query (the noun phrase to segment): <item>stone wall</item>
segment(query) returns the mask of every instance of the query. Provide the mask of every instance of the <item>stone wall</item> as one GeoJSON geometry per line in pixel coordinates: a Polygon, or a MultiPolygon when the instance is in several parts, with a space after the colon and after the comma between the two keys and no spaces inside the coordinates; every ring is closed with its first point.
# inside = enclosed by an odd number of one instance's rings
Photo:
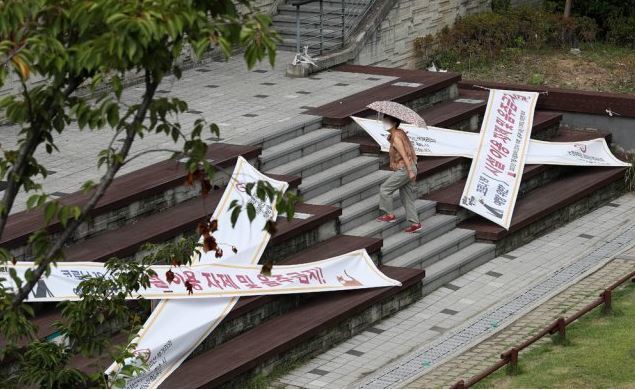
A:
{"type": "Polygon", "coordinates": [[[371,65],[388,67],[413,68],[421,65],[414,49],[414,40],[418,37],[437,32],[445,26],[450,25],[455,21],[456,17],[490,9],[490,0],[396,0],[393,7],[378,29],[367,40],[354,62],[363,65],[371,65]]]}

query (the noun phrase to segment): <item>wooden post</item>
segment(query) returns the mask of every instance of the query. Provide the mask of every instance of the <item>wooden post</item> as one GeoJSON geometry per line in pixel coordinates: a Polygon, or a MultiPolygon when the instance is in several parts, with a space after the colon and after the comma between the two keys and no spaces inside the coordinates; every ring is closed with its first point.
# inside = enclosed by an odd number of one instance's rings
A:
{"type": "Polygon", "coordinates": [[[508,361],[508,366],[507,373],[512,376],[517,375],[518,371],[518,364],[519,350],[514,347],[509,350],[507,357],[508,361]]]}
{"type": "Polygon", "coordinates": [[[603,291],[600,295],[600,296],[603,300],[603,304],[602,311],[603,314],[611,314],[612,312],[612,291],[607,289],[603,291]]]}

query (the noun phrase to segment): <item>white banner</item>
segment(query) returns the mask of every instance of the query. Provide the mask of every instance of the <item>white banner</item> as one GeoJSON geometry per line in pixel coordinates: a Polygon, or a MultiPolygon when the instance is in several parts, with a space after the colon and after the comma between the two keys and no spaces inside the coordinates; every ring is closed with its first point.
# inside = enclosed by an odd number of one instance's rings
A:
{"type": "MultiPolygon", "coordinates": [[[[200,264],[186,267],[154,266],[150,268],[157,273],[150,280],[151,286],[140,291],[128,299],[203,299],[213,297],[236,297],[245,296],[337,291],[402,285],[397,281],[389,278],[379,271],[365,250],[358,250],[343,255],[315,262],[293,265],[273,267],[270,276],[260,275],[261,266],[255,265],[244,266],[229,264],[200,264]],[[167,277],[167,272],[171,272],[171,281],[167,277]]],[[[49,276],[40,280],[44,286],[37,286],[48,291],[44,296],[30,296],[28,302],[80,300],[77,289],[81,281],[86,277],[104,276],[111,277],[103,263],[86,263],[60,262],[52,270],[49,276]]],[[[26,262],[19,262],[7,268],[14,268],[22,279],[26,270],[34,267],[34,263],[26,262]]]]}
{"type": "Polygon", "coordinates": [[[460,205],[505,228],[509,228],[520,185],[533,123],[534,112],[539,94],[535,92],[506,91],[492,89],[489,93],[488,103],[480,133],[480,138],[461,198],[460,205]]]}
{"type": "MultiPolygon", "coordinates": [[[[525,164],[537,164],[587,166],[629,166],[630,164],[616,158],[611,152],[604,138],[598,138],[588,141],[566,142],[553,142],[534,140],[530,141],[525,164]]],[[[465,131],[460,131],[429,126],[425,129],[406,124],[399,126],[404,129],[412,142],[418,156],[449,156],[473,158],[479,141],[479,134],[465,131]]],[[[382,151],[389,152],[388,132],[384,130],[381,121],[370,119],[352,117],[379,145],[382,151]]]]}
{"type": "MultiPolygon", "coordinates": [[[[147,371],[126,381],[126,388],[156,388],[166,379],[213,330],[225,317],[237,302],[237,297],[230,298],[217,298],[182,300],[162,300],[149,317],[135,340],[137,356],[146,363],[147,371]]],[[[264,175],[254,168],[243,158],[239,156],[232,178],[211,218],[218,220],[218,230],[213,234],[217,241],[235,246],[239,251],[235,254],[230,250],[226,250],[222,258],[216,259],[212,251],[201,257],[201,264],[226,263],[241,265],[253,265],[257,264],[270,238],[270,234],[263,228],[267,220],[275,220],[277,216],[274,202],[264,202],[245,193],[245,184],[263,180],[268,181],[274,189],[285,192],[288,187],[287,183],[274,180],[264,175]],[[254,221],[250,222],[245,212],[241,212],[235,227],[232,228],[228,207],[234,198],[242,203],[253,202],[258,212],[254,221]]],[[[108,375],[115,374],[119,369],[114,362],[107,371],[108,375]]]]}

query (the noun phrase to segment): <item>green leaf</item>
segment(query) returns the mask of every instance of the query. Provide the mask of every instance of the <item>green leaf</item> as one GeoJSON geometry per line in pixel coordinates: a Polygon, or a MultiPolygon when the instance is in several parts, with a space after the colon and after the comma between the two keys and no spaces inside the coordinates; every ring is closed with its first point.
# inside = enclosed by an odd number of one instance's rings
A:
{"type": "Polygon", "coordinates": [[[44,214],[45,223],[48,225],[52,220],[56,213],[58,208],[58,203],[54,202],[50,202],[45,205],[44,214]]]}
{"type": "Polygon", "coordinates": [[[256,211],[254,206],[253,203],[249,202],[247,205],[247,214],[250,221],[251,222],[255,219],[256,215],[256,211]]]}

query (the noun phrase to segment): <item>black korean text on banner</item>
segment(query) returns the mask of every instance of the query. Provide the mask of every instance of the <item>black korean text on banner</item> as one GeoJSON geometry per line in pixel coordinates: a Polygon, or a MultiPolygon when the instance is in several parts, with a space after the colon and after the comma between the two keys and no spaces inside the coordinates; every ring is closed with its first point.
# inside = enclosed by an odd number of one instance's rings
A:
{"type": "Polygon", "coordinates": [[[501,90],[490,90],[488,104],[480,133],[479,141],[460,202],[462,206],[509,230],[525,163],[531,132],[535,107],[539,93],[501,90]]]}

